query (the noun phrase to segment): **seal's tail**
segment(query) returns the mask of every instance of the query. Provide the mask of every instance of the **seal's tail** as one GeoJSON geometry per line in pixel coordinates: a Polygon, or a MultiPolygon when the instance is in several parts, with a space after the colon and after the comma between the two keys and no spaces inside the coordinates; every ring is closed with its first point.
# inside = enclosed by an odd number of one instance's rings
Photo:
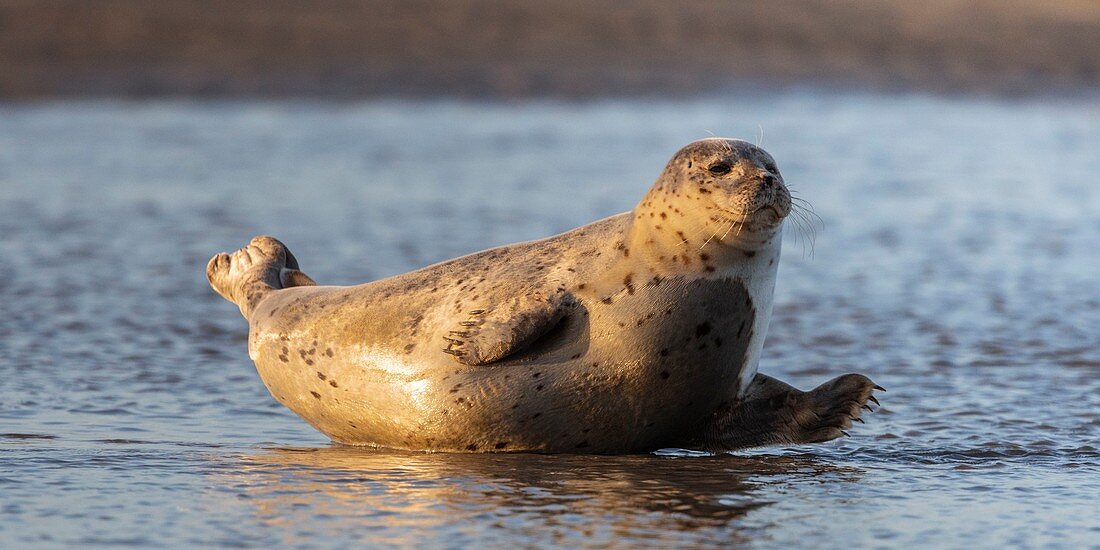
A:
{"type": "Polygon", "coordinates": [[[221,296],[238,305],[243,315],[247,318],[258,302],[271,291],[296,286],[317,285],[312,279],[300,271],[297,260],[281,242],[269,236],[259,236],[253,238],[248,245],[231,254],[221,253],[214,256],[208,263],[206,270],[207,277],[213,289],[221,296]]]}

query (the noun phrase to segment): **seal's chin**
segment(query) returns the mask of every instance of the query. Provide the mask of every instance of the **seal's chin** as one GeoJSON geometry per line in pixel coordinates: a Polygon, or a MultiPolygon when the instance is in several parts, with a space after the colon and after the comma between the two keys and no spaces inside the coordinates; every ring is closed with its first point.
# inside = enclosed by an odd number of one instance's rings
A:
{"type": "Polygon", "coordinates": [[[751,216],[752,220],[775,225],[777,225],[783,221],[790,212],[790,206],[784,207],[777,202],[756,208],[751,216]]]}
{"type": "Polygon", "coordinates": [[[777,226],[789,215],[791,209],[789,205],[784,204],[778,201],[771,202],[773,203],[740,209],[720,208],[723,213],[728,220],[740,224],[749,229],[765,229],[777,226]]]}

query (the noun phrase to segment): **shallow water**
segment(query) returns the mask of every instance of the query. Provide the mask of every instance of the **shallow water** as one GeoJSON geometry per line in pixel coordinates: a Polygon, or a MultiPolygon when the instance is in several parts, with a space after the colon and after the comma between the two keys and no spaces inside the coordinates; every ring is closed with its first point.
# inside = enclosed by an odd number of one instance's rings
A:
{"type": "Polygon", "coordinates": [[[0,547],[80,545],[255,546],[365,542],[404,545],[720,545],[820,547],[1100,546],[1100,221],[1100,100],[1002,101],[791,92],[777,95],[666,102],[622,101],[501,105],[445,102],[301,103],[49,103],[0,108],[0,407],[0,547]],[[822,218],[813,246],[799,231],[788,231],[774,315],[761,370],[807,389],[842,372],[864,372],[888,389],[880,409],[846,439],[823,445],[713,456],[673,451],[626,457],[410,454],[337,447],[269,398],[246,355],[244,320],[206,286],[202,268],[213,253],[238,247],[254,234],[275,234],[292,248],[306,272],[322,283],[351,285],[494,245],[549,235],[632,207],[679,145],[711,133],[758,140],[761,133],[788,181],[822,218]]]}

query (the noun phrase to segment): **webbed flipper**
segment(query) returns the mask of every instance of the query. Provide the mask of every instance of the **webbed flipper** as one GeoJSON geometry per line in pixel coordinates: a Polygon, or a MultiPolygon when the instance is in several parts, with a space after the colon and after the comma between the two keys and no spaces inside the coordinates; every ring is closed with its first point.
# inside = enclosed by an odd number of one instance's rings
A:
{"type": "Polygon", "coordinates": [[[547,295],[539,294],[519,296],[505,302],[469,311],[467,319],[458,323],[456,327],[443,337],[448,346],[443,351],[451,355],[460,362],[467,365],[485,365],[508,357],[527,347],[559,323],[576,303],[570,295],[560,292],[547,295]]]}
{"type": "Polygon", "coordinates": [[[866,377],[858,374],[847,374],[829,381],[810,391],[802,392],[785,383],[762,374],[756,374],[744,398],[717,411],[699,438],[693,444],[709,450],[720,451],[771,445],[826,442],[848,434],[844,431],[855,421],[863,422],[860,417],[863,410],[871,410],[867,402],[878,403],[872,394],[873,390],[883,390],[866,377]]]}

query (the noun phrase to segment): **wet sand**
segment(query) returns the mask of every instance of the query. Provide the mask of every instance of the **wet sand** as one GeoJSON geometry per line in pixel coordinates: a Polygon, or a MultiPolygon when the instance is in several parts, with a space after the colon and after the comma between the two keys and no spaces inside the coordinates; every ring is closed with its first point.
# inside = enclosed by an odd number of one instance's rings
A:
{"type": "Polygon", "coordinates": [[[961,0],[890,1],[798,0],[707,2],[624,1],[451,0],[290,2],[190,0],[103,0],[89,3],[60,0],[0,0],[0,98],[201,96],[208,97],[313,97],[350,98],[376,96],[559,97],[690,95],[743,87],[807,83],[837,87],[1011,94],[1080,92],[1100,84],[1100,4],[1091,1],[961,0]]]}

